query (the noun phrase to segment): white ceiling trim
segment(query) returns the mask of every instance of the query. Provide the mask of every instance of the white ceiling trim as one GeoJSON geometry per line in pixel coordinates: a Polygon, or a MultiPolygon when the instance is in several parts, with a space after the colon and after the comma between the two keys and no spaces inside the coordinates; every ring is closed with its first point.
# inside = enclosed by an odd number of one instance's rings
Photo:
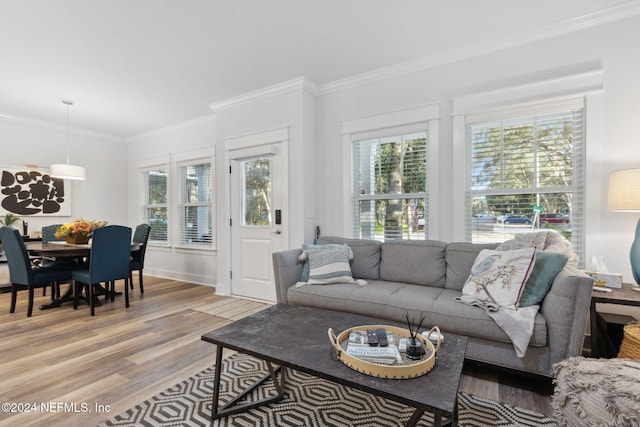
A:
{"type": "Polygon", "coordinates": [[[142,139],[157,137],[166,135],[182,131],[199,126],[199,125],[211,122],[215,123],[216,117],[214,113],[209,115],[187,121],[171,125],[158,129],[134,135],[124,138],[124,141],[130,142],[142,139]]]}
{"type": "Polygon", "coordinates": [[[500,109],[507,105],[515,106],[515,105],[532,103],[542,99],[553,99],[572,98],[603,90],[604,69],[595,69],[578,74],[568,75],[518,86],[510,87],[492,91],[463,96],[454,99],[452,116],[474,114],[494,109],[500,109]]]}
{"type": "MultiPolygon", "coordinates": [[[[8,115],[0,113],[0,120],[8,121],[22,125],[42,128],[54,131],[66,132],[67,128],[66,124],[59,124],[51,122],[13,115],[8,115]]],[[[123,143],[125,141],[123,138],[116,136],[70,126],[68,130],[70,134],[77,135],[123,143]]]]}
{"type": "Polygon", "coordinates": [[[540,41],[615,22],[640,15],[640,1],[632,0],[606,9],[560,21],[489,42],[473,44],[457,49],[446,51],[416,60],[410,61],[351,77],[330,82],[320,86],[321,93],[326,94],[341,91],[416,72],[470,58],[479,56],[529,43],[540,41]]]}
{"type": "Polygon", "coordinates": [[[210,104],[209,108],[216,112],[229,108],[235,107],[244,104],[250,103],[280,95],[297,90],[304,90],[317,97],[321,93],[317,84],[306,77],[298,77],[298,78],[264,88],[228,99],[217,103],[210,104]]]}

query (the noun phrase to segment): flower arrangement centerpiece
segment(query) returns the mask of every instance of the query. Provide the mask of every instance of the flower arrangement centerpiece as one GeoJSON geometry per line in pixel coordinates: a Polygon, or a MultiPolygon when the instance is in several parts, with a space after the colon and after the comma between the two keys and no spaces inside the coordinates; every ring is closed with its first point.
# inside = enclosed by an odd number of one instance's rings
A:
{"type": "Polygon", "coordinates": [[[94,229],[105,226],[108,221],[92,221],[81,218],[79,218],[70,223],[61,225],[55,232],[55,237],[59,239],[64,239],[67,243],[74,244],[86,244],[88,243],[94,229]]]}

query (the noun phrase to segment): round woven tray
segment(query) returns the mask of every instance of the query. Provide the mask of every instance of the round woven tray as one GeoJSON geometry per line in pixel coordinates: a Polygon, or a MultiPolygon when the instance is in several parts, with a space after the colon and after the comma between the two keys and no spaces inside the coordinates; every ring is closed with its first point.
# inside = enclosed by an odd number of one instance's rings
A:
{"type": "MultiPolygon", "coordinates": [[[[417,338],[423,343],[425,350],[425,354],[421,359],[416,361],[409,359],[402,353],[403,364],[392,365],[379,364],[360,359],[360,358],[347,354],[346,348],[351,331],[367,331],[367,330],[383,328],[389,333],[393,334],[397,343],[400,338],[410,338],[410,333],[408,330],[392,326],[382,325],[364,325],[351,328],[341,332],[337,337],[331,328],[328,329],[329,340],[336,351],[337,356],[340,361],[349,367],[359,372],[364,374],[381,378],[394,379],[406,379],[415,378],[424,375],[429,372],[434,368],[436,359],[436,353],[440,348],[441,342],[440,337],[435,347],[431,342],[419,334],[417,338]]],[[[435,331],[439,337],[440,331],[438,327],[434,326],[429,332],[429,334],[435,331]]]]}

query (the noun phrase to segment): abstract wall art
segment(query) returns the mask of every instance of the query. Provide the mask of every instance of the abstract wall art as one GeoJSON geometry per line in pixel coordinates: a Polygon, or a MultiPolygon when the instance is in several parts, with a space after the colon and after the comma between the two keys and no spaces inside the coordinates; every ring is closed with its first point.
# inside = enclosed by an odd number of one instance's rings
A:
{"type": "Polygon", "coordinates": [[[47,169],[43,168],[14,168],[0,167],[0,214],[12,213],[19,216],[71,216],[71,196],[70,185],[66,185],[63,179],[51,177],[47,169]]]}

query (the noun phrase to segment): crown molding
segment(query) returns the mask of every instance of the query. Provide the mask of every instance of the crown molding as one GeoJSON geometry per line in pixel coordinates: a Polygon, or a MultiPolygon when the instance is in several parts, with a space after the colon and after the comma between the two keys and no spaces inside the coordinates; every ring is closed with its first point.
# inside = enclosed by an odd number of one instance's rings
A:
{"type": "Polygon", "coordinates": [[[186,121],[150,131],[134,135],[124,138],[124,142],[131,142],[147,138],[158,137],[182,131],[202,125],[210,122],[215,123],[216,119],[215,113],[209,115],[186,121]]]}
{"type": "MultiPolygon", "coordinates": [[[[7,121],[22,125],[42,128],[48,130],[66,132],[68,127],[64,125],[36,119],[0,113],[0,120],[7,121]]],[[[84,136],[122,143],[126,141],[123,138],[116,136],[71,126],[69,126],[68,129],[70,133],[77,135],[84,136]]]]}
{"type": "Polygon", "coordinates": [[[559,99],[581,97],[591,93],[595,93],[603,91],[604,71],[602,67],[577,74],[565,75],[553,78],[481,93],[476,93],[459,97],[453,99],[452,116],[474,114],[479,111],[484,111],[506,105],[514,106],[542,99],[559,99]]]}
{"type": "Polygon", "coordinates": [[[266,99],[298,90],[304,90],[316,97],[321,94],[320,88],[316,83],[305,77],[299,77],[294,79],[270,86],[216,103],[210,104],[209,108],[215,112],[264,99],[266,99]]]}
{"type": "Polygon", "coordinates": [[[633,0],[587,14],[563,20],[488,42],[477,43],[438,53],[416,60],[402,63],[320,85],[321,94],[328,94],[373,83],[391,78],[422,71],[432,68],[467,59],[526,44],[549,39],[619,21],[640,15],[640,1],[633,0]]]}

